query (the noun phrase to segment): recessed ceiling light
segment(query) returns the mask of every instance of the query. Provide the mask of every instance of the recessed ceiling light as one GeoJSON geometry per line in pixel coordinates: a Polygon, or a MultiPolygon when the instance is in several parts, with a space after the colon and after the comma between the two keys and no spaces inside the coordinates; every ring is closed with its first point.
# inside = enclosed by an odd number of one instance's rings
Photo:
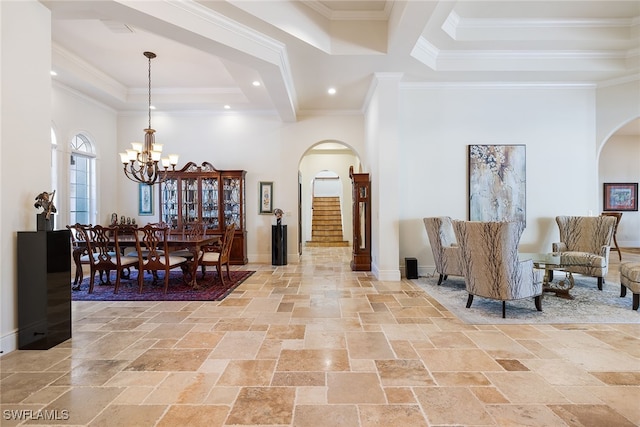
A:
{"type": "Polygon", "coordinates": [[[328,92],[328,94],[332,95],[336,94],[336,89],[332,87],[330,88],[329,88],[327,92],[328,92]]]}
{"type": "Polygon", "coordinates": [[[253,86],[257,87],[261,86],[261,83],[258,81],[253,81],[252,84],[253,86]]]}
{"type": "Polygon", "coordinates": [[[50,73],[51,76],[57,76],[57,72],[56,72],[53,70],[51,70],[50,73]]]}
{"type": "Polygon", "coordinates": [[[224,109],[231,109],[230,105],[224,105],[224,109]]]}

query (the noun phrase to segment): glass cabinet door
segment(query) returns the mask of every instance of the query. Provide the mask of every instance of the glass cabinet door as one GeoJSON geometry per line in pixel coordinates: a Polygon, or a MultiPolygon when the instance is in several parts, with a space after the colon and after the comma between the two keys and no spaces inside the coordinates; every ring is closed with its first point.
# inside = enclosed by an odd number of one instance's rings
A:
{"type": "Polygon", "coordinates": [[[225,226],[230,224],[234,224],[236,229],[242,229],[241,218],[241,182],[240,178],[223,178],[223,184],[224,222],[225,226]]]}
{"type": "Polygon", "coordinates": [[[195,178],[182,178],[182,218],[183,224],[199,220],[199,199],[198,180],[195,178]]]}
{"type": "Polygon", "coordinates": [[[171,229],[175,230],[178,226],[178,180],[175,178],[170,178],[160,184],[160,206],[161,210],[160,221],[169,225],[171,229]]]}
{"type": "Polygon", "coordinates": [[[201,183],[202,187],[201,197],[202,195],[202,221],[207,226],[207,230],[220,230],[219,217],[219,182],[217,178],[213,177],[211,178],[203,178],[201,183]]]}

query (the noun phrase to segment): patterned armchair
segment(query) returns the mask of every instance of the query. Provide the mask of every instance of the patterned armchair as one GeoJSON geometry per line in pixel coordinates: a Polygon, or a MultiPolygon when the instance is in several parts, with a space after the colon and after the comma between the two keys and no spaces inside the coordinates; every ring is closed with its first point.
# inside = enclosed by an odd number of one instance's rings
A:
{"type": "Polygon", "coordinates": [[[462,266],[469,295],[466,307],[470,307],[475,295],[483,297],[502,301],[502,318],[506,313],[505,301],[533,297],[537,311],[542,311],[542,271],[533,269],[533,260],[519,260],[518,253],[519,241],[525,226],[519,222],[499,222],[453,221],[456,237],[461,249],[461,256],[462,266]]]}
{"type": "Polygon", "coordinates": [[[553,252],[559,252],[564,257],[573,258],[575,266],[568,267],[564,270],[574,273],[582,274],[598,278],[598,289],[602,290],[604,279],[608,271],[610,248],[610,243],[615,229],[616,219],[610,216],[591,217],[575,216],[557,216],[556,221],[558,225],[560,234],[560,242],[551,244],[553,252]]]}
{"type": "Polygon", "coordinates": [[[462,267],[460,261],[460,249],[457,244],[452,222],[451,218],[447,216],[431,217],[423,218],[424,225],[428,236],[436,267],[436,270],[439,274],[438,287],[449,275],[458,276],[463,276],[462,267]]]}

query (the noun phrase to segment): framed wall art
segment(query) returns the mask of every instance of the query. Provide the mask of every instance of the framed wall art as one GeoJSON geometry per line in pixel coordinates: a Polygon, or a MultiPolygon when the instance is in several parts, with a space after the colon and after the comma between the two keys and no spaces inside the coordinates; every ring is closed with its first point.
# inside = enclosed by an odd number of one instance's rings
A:
{"type": "Polygon", "coordinates": [[[259,187],[259,198],[260,196],[259,204],[260,208],[259,213],[262,214],[269,214],[273,213],[273,182],[260,182],[259,187]]]}
{"type": "Polygon", "coordinates": [[[517,221],[526,222],[526,145],[468,145],[469,186],[469,219],[473,221],[517,221]]]}
{"type": "Polygon", "coordinates": [[[138,214],[142,216],[147,215],[153,215],[153,190],[154,186],[141,183],[139,185],[139,210],[138,214]]]}
{"type": "Polygon", "coordinates": [[[604,183],[603,196],[604,196],[603,205],[603,211],[638,211],[638,183],[604,183]]]}

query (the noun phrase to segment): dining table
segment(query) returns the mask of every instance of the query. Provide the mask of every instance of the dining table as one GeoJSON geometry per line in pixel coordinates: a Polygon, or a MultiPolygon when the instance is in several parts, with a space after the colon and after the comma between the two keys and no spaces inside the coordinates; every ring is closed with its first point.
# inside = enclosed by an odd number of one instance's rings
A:
{"type": "MultiPolygon", "coordinates": [[[[170,249],[181,250],[188,250],[193,255],[187,266],[186,273],[185,282],[194,289],[198,288],[196,277],[197,270],[204,246],[214,245],[219,242],[222,236],[218,234],[193,235],[186,232],[180,233],[170,233],[167,237],[167,245],[170,249]]],[[[118,235],[118,243],[121,248],[136,247],[136,239],[132,232],[123,233],[118,235]]],[[[77,270],[82,268],[79,258],[74,257],[77,270]]],[[[85,246],[85,242],[78,242],[79,247],[85,246]]]]}

